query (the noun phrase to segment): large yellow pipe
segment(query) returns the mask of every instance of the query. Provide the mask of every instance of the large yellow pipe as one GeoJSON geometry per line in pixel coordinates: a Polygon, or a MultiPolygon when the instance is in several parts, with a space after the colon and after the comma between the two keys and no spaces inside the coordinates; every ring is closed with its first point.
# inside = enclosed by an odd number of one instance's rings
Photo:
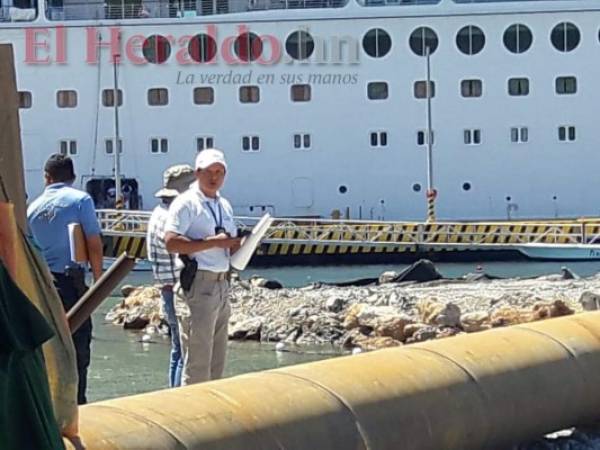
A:
{"type": "Polygon", "coordinates": [[[380,449],[483,450],[538,437],[545,433],[600,418],[600,312],[573,316],[424,343],[237,377],[229,379],[96,403],[81,408],[81,434],[89,449],[139,449],[268,450],[272,449],[341,450],[380,449]]]}

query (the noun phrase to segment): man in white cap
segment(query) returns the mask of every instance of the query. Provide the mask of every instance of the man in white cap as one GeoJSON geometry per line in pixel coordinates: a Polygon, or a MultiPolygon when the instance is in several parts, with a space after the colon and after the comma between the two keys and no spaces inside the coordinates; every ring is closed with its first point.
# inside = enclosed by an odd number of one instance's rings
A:
{"type": "Polygon", "coordinates": [[[171,338],[171,347],[169,369],[169,387],[176,387],[181,385],[181,373],[183,364],[178,326],[174,303],[174,286],[177,280],[178,269],[175,256],[167,251],[165,241],[165,228],[168,215],[168,207],[178,195],[186,190],[189,185],[195,178],[193,167],[186,165],[176,165],[165,170],[163,174],[163,188],[156,192],[155,196],[162,202],[154,209],[148,224],[147,239],[146,238],[148,259],[152,264],[154,279],[160,285],[162,305],[169,326],[171,338]]]}
{"type": "Polygon", "coordinates": [[[240,239],[236,237],[236,231],[231,204],[218,193],[224,182],[227,166],[223,153],[215,149],[206,149],[199,153],[196,159],[195,170],[197,182],[175,199],[169,209],[165,238],[167,250],[189,261],[184,270],[192,269],[192,279],[181,277],[182,284],[176,288],[176,295],[189,307],[178,317],[183,359],[182,386],[190,384],[220,378],[223,372],[226,354],[230,308],[228,295],[229,283],[230,257],[239,247],[240,239]]]}

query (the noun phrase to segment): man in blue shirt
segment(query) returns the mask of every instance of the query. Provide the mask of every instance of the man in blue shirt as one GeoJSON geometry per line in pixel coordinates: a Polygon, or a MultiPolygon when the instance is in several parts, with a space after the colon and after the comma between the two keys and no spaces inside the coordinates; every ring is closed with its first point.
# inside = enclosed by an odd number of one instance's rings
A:
{"type": "MultiPolygon", "coordinates": [[[[102,263],[103,251],[99,225],[97,220],[93,201],[89,195],[71,187],[75,177],[73,162],[69,157],[59,154],[55,154],[50,156],[44,167],[46,188],[42,194],[29,205],[27,213],[30,228],[54,277],[54,282],[66,311],[73,307],[86,290],[83,269],[71,260],[68,225],[72,223],[80,224],[85,237],[92,272],[95,280],[99,279],[102,273],[102,263]]],[[[90,318],[72,335],[76,351],[79,380],[78,391],[78,404],[86,404],[87,372],[90,362],[92,323],[90,318]]]]}

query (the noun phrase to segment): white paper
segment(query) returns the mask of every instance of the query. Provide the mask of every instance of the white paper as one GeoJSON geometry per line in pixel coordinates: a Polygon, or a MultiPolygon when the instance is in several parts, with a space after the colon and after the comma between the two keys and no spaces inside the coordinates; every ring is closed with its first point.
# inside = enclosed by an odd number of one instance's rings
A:
{"type": "Polygon", "coordinates": [[[268,213],[261,217],[261,218],[252,230],[251,234],[244,238],[241,248],[231,256],[231,267],[239,271],[245,270],[253,254],[271,225],[273,220],[268,213]]]}

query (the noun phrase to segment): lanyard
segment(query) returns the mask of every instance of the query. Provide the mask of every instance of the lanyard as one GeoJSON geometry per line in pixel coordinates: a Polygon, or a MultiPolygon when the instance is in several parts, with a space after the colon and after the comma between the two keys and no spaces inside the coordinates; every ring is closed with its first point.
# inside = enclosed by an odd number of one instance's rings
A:
{"type": "Polygon", "coordinates": [[[207,201],[207,205],[214,219],[216,228],[223,228],[222,219],[223,213],[222,215],[221,205],[219,200],[214,200],[217,205],[217,209],[219,214],[217,220],[217,215],[215,211],[211,205],[210,201],[207,201]]]}

